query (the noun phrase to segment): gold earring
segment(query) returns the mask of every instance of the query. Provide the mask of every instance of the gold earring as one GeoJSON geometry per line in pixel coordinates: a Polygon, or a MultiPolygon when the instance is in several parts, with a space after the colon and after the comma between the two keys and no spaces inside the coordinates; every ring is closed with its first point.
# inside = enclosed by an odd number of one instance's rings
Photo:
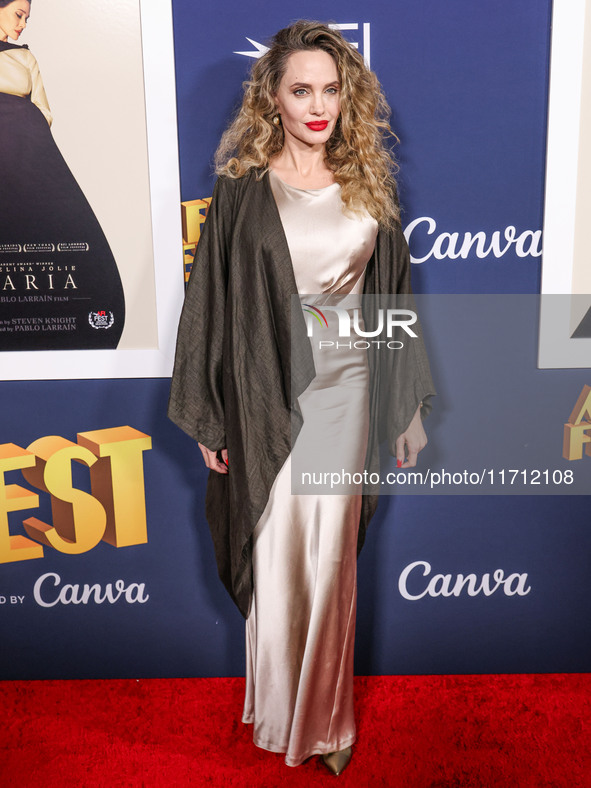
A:
{"type": "Polygon", "coordinates": [[[275,126],[279,126],[281,122],[280,118],[281,117],[277,114],[273,116],[272,121],[275,126]]]}

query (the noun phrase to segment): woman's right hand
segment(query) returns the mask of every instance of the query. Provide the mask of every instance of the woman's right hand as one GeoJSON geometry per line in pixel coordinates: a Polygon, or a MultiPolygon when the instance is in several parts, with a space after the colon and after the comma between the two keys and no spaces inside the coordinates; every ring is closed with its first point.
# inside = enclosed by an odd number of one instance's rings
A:
{"type": "Polygon", "coordinates": [[[223,474],[228,474],[228,454],[227,449],[222,449],[221,454],[224,462],[220,462],[217,456],[217,452],[209,449],[199,442],[198,445],[202,453],[206,466],[210,469],[223,474]]]}

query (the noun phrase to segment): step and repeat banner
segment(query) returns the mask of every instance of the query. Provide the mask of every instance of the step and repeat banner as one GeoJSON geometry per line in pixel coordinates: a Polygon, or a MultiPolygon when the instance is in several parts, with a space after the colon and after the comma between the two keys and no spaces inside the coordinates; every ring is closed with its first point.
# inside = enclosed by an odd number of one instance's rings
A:
{"type": "MultiPolygon", "coordinates": [[[[483,5],[466,0],[366,3],[295,0],[288,8],[269,2],[163,2],[157,11],[147,2],[87,2],[72,29],[67,0],[54,0],[51,10],[33,5],[29,24],[18,43],[28,43],[43,78],[45,103],[7,92],[6,111],[27,110],[20,119],[37,156],[51,149],[52,164],[22,170],[9,154],[0,162],[5,180],[14,184],[10,202],[3,189],[0,225],[0,618],[2,629],[0,678],[73,678],[243,675],[244,622],[219,581],[203,505],[207,475],[197,445],[166,418],[176,328],[184,291],[213,189],[212,158],[220,136],[238,104],[249,67],[275,32],[297,18],[321,19],[339,28],[377,74],[393,111],[403,228],[411,249],[413,290],[438,395],[426,424],[429,440],[412,477],[383,456],[383,495],[359,559],[357,674],[582,671],[590,670],[591,355],[583,248],[585,195],[575,176],[583,151],[586,108],[579,103],[586,63],[591,75],[591,36],[585,33],[585,1],[555,0],[553,41],[551,0],[505,0],[483,5]],[[552,121],[569,115],[566,129],[552,121]],[[59,30],[67,16],[68,41],[59,30]]],[[[20,151],[14,125],[0,121],[4,151],[20,151]]],[[[5,57],[31,68],[28,54],[0,48],[0,86],[5,57]]],[[[378,352],[395,352],[396,336],[388,336],[378,352]]],[[[375,347],[366,334],[346,340],[375,347]]]]}

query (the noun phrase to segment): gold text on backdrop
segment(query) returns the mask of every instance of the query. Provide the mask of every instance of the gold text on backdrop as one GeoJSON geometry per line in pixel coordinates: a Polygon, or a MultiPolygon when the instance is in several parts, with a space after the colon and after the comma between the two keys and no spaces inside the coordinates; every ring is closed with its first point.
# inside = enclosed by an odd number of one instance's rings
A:
{"type": "Polygon", "coordinates": [[[151,448],[151,437],[129,426],[77,433],[77,444],[59,436],[40,437],[25,449],[11,443],[0,445],[0,563],[43,558],[43,545],[52,547],[62,553],[74,555],[89,551],[102,540],[116,547],[147,543],[143,452],[151,448]],[[51,495],[53,525],[31,516],[22,522],[29,537],[9,533],[8,513],[39,507],[39,494],[18,484],[6,484],[5,473],[20,469],[24,477],[33,487],[51,495]],[[92,494],[73,487],[71,460],[89,466],[92,494]]]}

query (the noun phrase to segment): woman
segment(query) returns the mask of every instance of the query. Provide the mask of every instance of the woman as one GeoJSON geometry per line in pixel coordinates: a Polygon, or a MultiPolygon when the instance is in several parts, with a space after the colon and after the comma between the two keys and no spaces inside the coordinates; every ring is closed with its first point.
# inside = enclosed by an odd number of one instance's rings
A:
{"type": "MultiPolygon", "coordinates": [[[[221,579],[246,619],[247,681],[243,721],[254,724],[254,744],[282,754],[292,767],[319,753],[332,773],[339,774],[349,761],[356,731],[353,715],[353,655],[356,591],[356,558],[377,499],[354,488],[337,495],[291,495],[290,464],[316,430],[319,413],[325,413],[334,451],[347,453],[350,468],[374,467],[381,428],[367,416],[392,383],[364,352],[348,355],[344,363],[323,354],[307,339],[304,313],[296,311],[290,323],[290,297],[294,294],[316,294],[311,310],[330,299],[356,299],[360,294],[410,292],[409,256],[399,222],[390,156],[381,139],[389,130],[386,104],[377,81],[360,56],[339,33],[317,22],[299,21],[275,35],[270,50],[256,62],[239,113],[223,137],[217,155],[218,179],[191,276],[180,326],[169,410],[170,418],[197,440],[210,473],[206,504],[221,579]],[[296,440],[291,453],[291,422],[296,440]]],[[[422,344],[415,347],[394,409],[389,407],[388,428],[401,467],[411,467],[426,440],[421,421],[433,388],[422,344]]]]}
{"type": "Polygon", "coordinates": [[[0,0],[0,177],[3,185],[0,194],[1,235],[0,240],[0,293],[3,297],[2,316],[11,329],[0,332],[0,350],[84,349],[117,347],[124,325],[125,307],[122,285],[114,258],[104,234],[90,206],[55,144],[50,129],[52,118],[36,59],[27,47],[8,42],[8,37],[17,42],[26,27],[30,12],[30,0],[0,0]]]}

